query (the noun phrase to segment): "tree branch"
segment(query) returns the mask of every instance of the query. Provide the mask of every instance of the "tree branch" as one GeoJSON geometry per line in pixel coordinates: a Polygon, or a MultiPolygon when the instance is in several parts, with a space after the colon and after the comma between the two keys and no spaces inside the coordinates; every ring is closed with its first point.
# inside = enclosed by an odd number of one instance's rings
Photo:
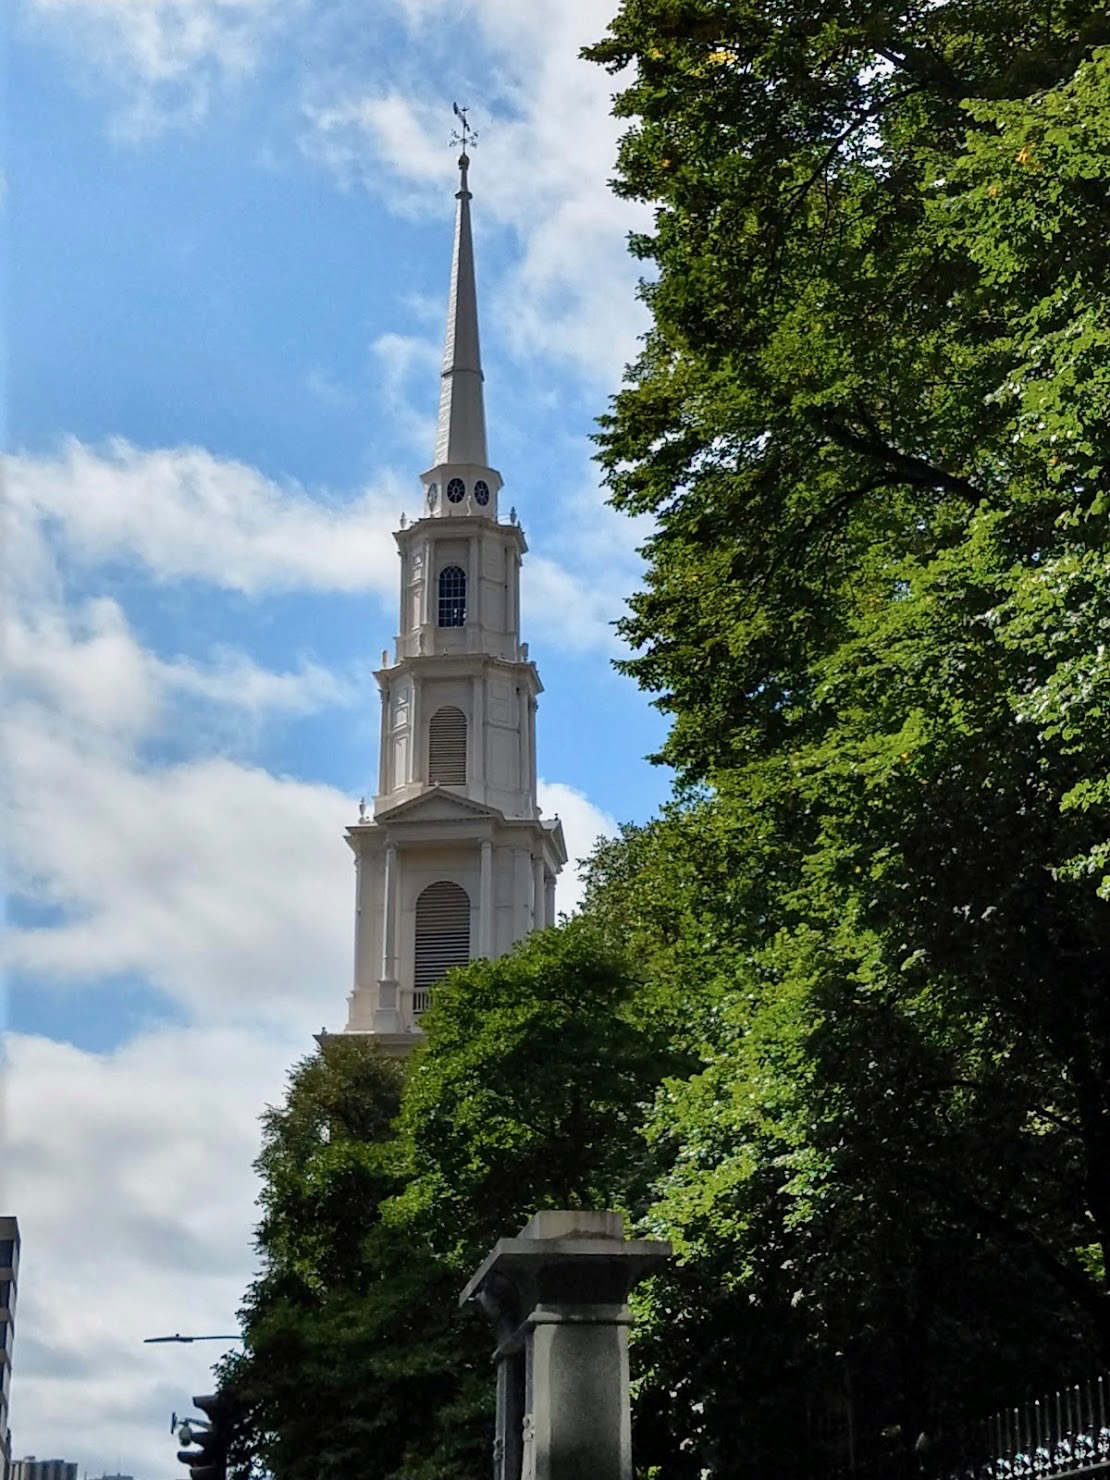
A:
{"type": "Polygon", "coordinates": [[[825,416],[814,413],[811,418],[817,427],[834,442],[870,460],[884,465],[898,475],[898,480],[916,487],[939,488],[978,502],[982,495],[970,480],[948,472],[915,455],[902,452],[886,443],[875,429],[868,436],[855,430],[838,418],[825,416]]]}

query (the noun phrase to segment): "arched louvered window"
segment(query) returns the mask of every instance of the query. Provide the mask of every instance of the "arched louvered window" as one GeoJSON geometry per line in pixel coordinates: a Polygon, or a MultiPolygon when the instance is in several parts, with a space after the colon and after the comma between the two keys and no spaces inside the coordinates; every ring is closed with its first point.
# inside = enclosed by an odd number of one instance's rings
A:
{"type": "Polygon", "coordinates": [[[470,902],[466,891],[453,882],[440,881],[425,888],[417,900],[415,918],[414,1010],[418,1015],[430,1005],[432,989],[452,967],[464,964],[470,959],[470,902]]]}
{"type": "Polygon", "coordinates": [[[466,615],[466,575],[461,567],[453,565],[444,568],[440,573],[438,583],[438,627],[459,627],[465,625],[466,615]]]}
{"type": "Polygon", "coordinates": [[[465,784],[466,774],[467,721],[463,712],[455,706],[443,706],[432,715],[429,728],[429,781],[447,784],[465,784]]]}

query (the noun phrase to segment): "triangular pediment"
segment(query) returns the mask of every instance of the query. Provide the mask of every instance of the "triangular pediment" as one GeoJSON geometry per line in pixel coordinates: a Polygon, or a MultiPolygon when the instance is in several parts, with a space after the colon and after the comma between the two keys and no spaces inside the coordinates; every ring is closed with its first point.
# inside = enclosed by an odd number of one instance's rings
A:
{"type": "Polygon", "coordinates": [[[376,823],[422,821],[456,821],[488,818],[498,821],[504,821],[503,815],[499,810],[476,802],[440,786],[385,811],[377,812],[375,819],[376,823]]]}

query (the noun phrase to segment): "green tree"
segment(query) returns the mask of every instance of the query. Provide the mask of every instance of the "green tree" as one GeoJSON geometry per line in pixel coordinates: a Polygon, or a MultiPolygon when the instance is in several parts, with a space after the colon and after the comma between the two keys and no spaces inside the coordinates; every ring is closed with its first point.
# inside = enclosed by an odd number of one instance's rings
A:
{"type": "Polygon", "coordinates": [[[633,597],[624,633],[639,651],[627,666],[675,717],[665,753],[686,778],[705,778],[806,721],[814,660],[834,648],[870,603],[885,603],[908,553],[923,559],[961,539],[980,505],[1024,504],[1029,552],[1061,512],[1089,509],[1101,488],[1107,440],[1103,340],[1105,201],[1098,182],[1107,115],[1105,64],[1095,45],[1110,38],[1104,8],[1077,2],[1035,12],[1023,4],[773,5],[761,0],[627,0],[593,58],[633,72],[616,111],[637,121],[622,143],[619,191],[657,204],[655,232],[633,241],[656,274],[644,290],[654,320],[643,355],[602,425],[601,453],[617,507],[657,516],[645,589],[633,597]],[[1045,394],[1055,395],[1052,426],[1037,408],[1045,394]],[[1079,462],[1062,455],[1064,444],[1083,448],[1079,462]]]}
{"type": "Polygon", "coordinates": [[[263,1117],[261,1219],[256,1236],[263,1269],[247,1293],[242,1313],[245,1351],[224,1364],[224,1377],[242,1409],[233,1461],[240,1474],[253,1468],[287,1480],[319,1480],[320,1476],[404,1477],[408,1480],[471,1475],[485,1410],[484,1353],[471,1330],[453,1318],[458,1275],[406,1226],[389,1221],[387,1207],[405,1186],[404,1155],[393,1129],[403,1090],[403,1071],[362,1037],[331,1037],[291,1071],[286,1102],[263,1117]]]}
{"type": "Polygon", "coordinates": [[[671,1474],[786,1465],[806,1396],[855,1393],[860,1412],[912,1439],[961,1407],[986,1406],[1110,1343],[1106,1265],[1110,1176],[1110,946],[1103,903],[1110,823],[1105,707],[1107,390],[1105,141],[1110,122],[1105,10],[1084,4],[1034,13],[1018,5],[772,6],[761,0],[627,0],[593,58],[631,77],[616,107],[635,122],[623,144],[618,189],[656,204],[656,230],[633,244],[656,274],[645,290],[654,325],[598,440],[616,506],[655,517],[645,586],[623,627],[636,652],[625,665],[675,719],[663,756],[680,769],[680,806],[598,856],[588,906],[652,942],[639,950],[662,979],[698,958],[712,990],[691,998],[705,1071],[661,1094],[647,1128],[662,1169],[652,1223],[683,1249],[683,1274],[656,1287],[645,1409],[671,1474]]]}
{"type": "Polygon", "coordinates": [[[493,1242],[545,1206],[613,1206],[642,1210],[648,1195],[651,1158],[638,1130],[664,1073],[682,1064],[653,1030],[636,1022],[640,974],[588,924],[576,921],[531,937],[507,957],[458,969],[437,987],[423,1042],[403,1070],[359,1036],[329,1038],[292,1072],[286,1104],[265,1116],[259,1244],[264,1269],[244,1302],[245,1353],[226,1364],[227,1377],[245,1412],[237,1451],[240,1470],[254,1462],[282,1480],[338,1476],[388,1480],[461,1480],[485,1468],[493,1394],[488,1328],[479,1314],[456,1310],[458,1292],[493,1242]]]}
{"type": "Polygon", "coordinates": [[[446,977],[424,1022],[428,1038],[414,1056],[400,1121],[411,1180],[401,1203],[462,1268],[481,1256],[495,1238],[544,1207],[617,1207],[634,1213],[644,1207],[654,1170],[639,1129],[663,1076],[689,1064],[639,1011],[643,976],[588,921],[573,919],[562,926],[533,935],[504,958],[474,962],[446,977]]]}

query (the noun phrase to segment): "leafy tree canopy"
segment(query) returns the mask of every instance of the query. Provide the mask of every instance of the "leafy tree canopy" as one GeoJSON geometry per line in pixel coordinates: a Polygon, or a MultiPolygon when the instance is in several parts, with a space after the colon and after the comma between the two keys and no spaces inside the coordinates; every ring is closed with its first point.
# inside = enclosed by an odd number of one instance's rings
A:
{"type": "Polygon", "coordinates": [[[425,1022],[426,1038],[404,1067],[381,1057],[369,1039],[331,1036],[292,1072],[286,1103],[265,1116],[258,1243],[263,1269],[244,1302],[245,1353],[226,1364],[226,1377],[244,1409],[237,1465],[263,1467],[282,1480],[316,1480],[322,1475],[388,1480],[461,1480],[485,1469],[493,1395],[488,1329],[481,1316],[456,1311],[457,1293],[496,1238],[517,1230],[537,1208],[556,1206],[635,1206],[646,1200],[648,1152],[638,1129],[664,1072],[682,1062],[635,1020],[640,974],[585,921],[535,935],[508,957],[458,968],[439,987],[425,1022]]]}
{"type": "Polygon", "coordinates": [[[626,665],[675,717],[665,754],[689,778],[706,777],[808,721],[814,664],[894,591],[907,558],[925,561],[962,539],[983,506],[1010,512],[1013,559],[1031,561],[1065,538],[1059,516],[1096,516],[1087,538],[1102,541],[1108,431],[1105,242],[1110,212],[1100,175],[1109,120],[1105,9],[1072,3],[1033,13],[1026,4],[774,5],[762,0],[627,0],[593,58],[634,73],[616,108],[637,121],[623,142],[618,189],[657,204],[655,232],[633,243],[656,273],[644,290],[654,319],[644,352],[601,429],[601,453],[617,507],[656,515],[646,590],[634,596],[624,632],[639,652],[626,665]]]}
{"type": "Polygon", "coordinates": [[[1110,943],[1104,906],[1110,831],[1105,701],[1108,385],[1106,137],[1110,124],[1110,56],[1105,9],[1083,4],[1037,12],[1014,5],[770,5],[761,0],[626,0],[593,58],[624,73],[616,110],[630,119],[616,188],[656,205],[655,231],[633,243],[650,268],[651,333],[598,438],[615,505],[654,518],[646,581],[622,627],[635,651],[625,666],[674,718],[664,757],[680,769],[680,803],[597,853],[586,907],[631,934],[667,1002],[680,972],[700,977],[686,1036],[706,1068],[660,1095],[646,1129],[661,1158],[652,1223],[685,1251],[683,1275],[655,1288],[645,1411],[668,1475],[781,1466],[801,1427],[789,1420],[815,1393],[903,1436],[989,1405],[1110,1345],[1106,1260],[1110,1241],[1110,943]]]}

